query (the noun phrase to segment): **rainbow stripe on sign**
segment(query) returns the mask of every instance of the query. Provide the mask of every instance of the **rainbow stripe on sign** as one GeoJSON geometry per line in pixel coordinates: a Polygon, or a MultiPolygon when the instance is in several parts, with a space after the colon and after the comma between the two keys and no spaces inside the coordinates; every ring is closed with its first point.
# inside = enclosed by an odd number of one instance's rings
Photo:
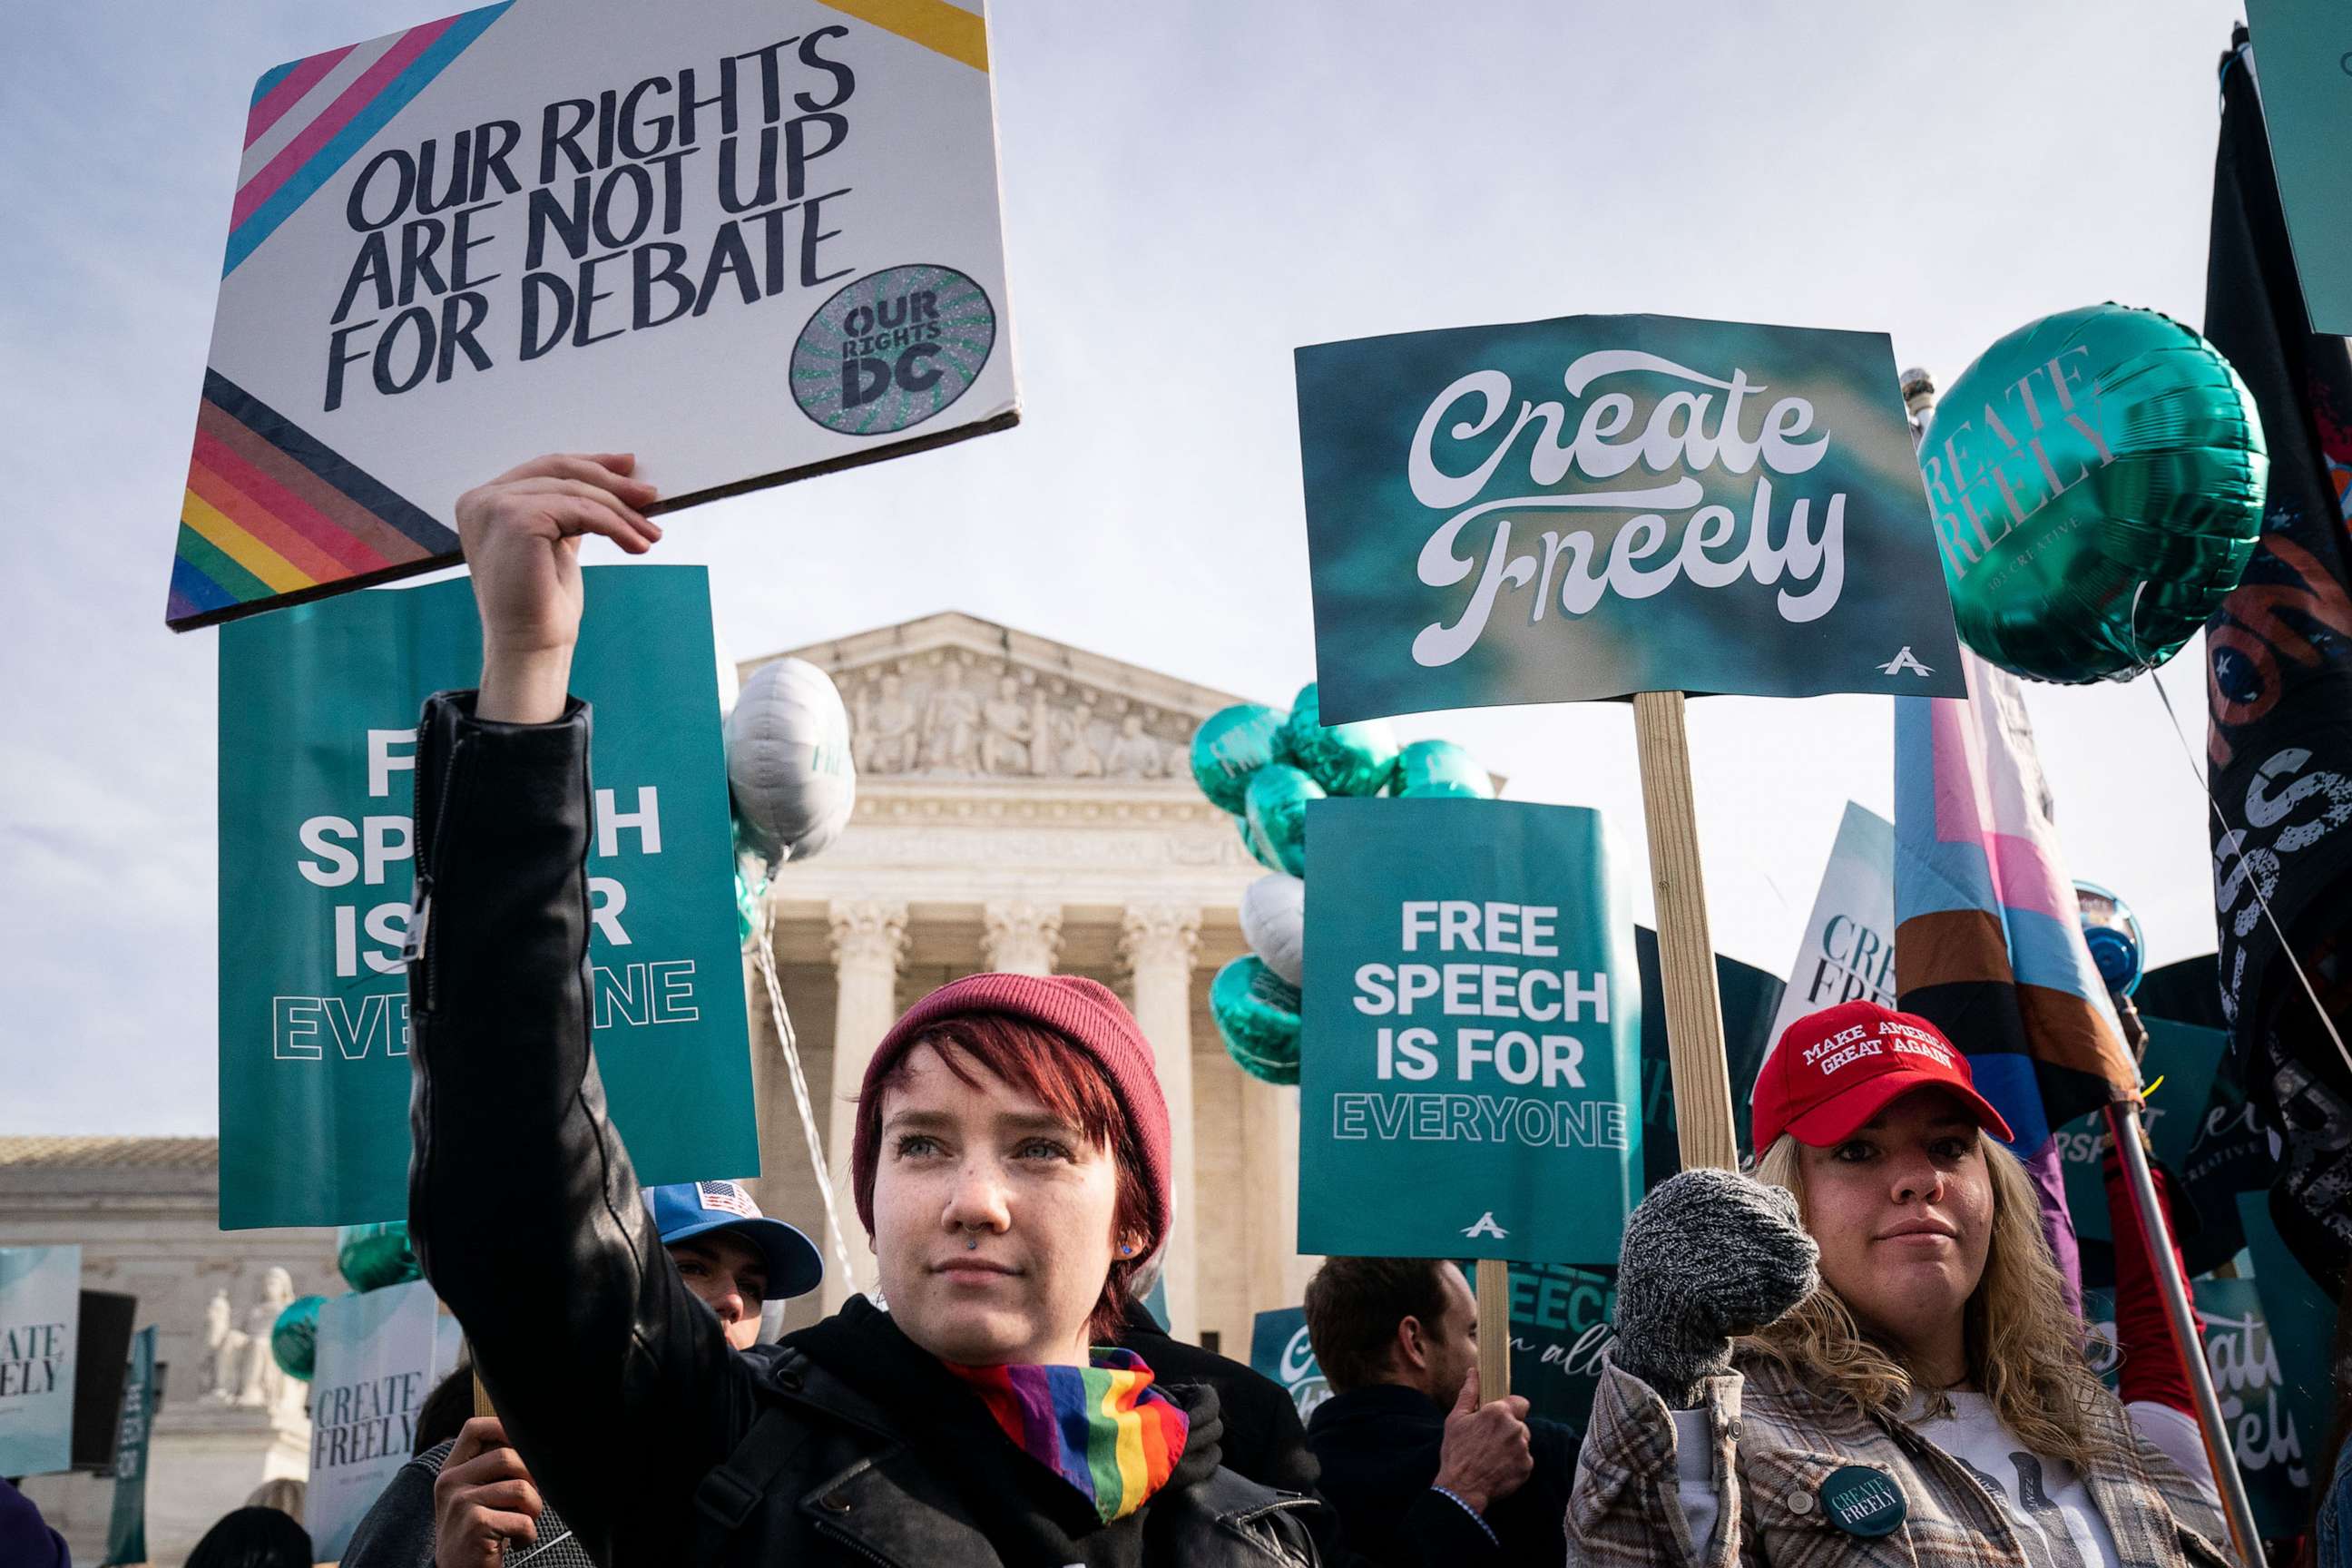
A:
{"type": "Polygon", "coordinates": [[[179,629],[222,619],[260,601],[301,595],[324,584],[399,574],[457,554],[460,543],[455,532],[364,473],[216,372],[207,371],[184,506],[167,609],[167,623],[179,629]]]}
{"type": "Polygon", "coordinates": [[[275,68],[257,80],[248,119],[244,156],[223,269],[226,278],[509,7],[511,0],[275,68]]]}

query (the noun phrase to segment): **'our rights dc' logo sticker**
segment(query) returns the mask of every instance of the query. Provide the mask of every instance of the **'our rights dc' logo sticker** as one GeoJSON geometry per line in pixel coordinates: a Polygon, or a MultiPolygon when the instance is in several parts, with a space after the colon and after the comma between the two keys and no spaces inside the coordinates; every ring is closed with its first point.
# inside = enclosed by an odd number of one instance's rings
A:
{"type": "Polygon", "coordinates": [[[992,303],[980,285],[957,270],[935,265],[904,265],[874,273],[842,289],[815,311],[798,337],[792,361],[792,388],[797,405],[817,424],[847,435],[878,435],[900,431],[923,422],[955,402],[978,377],[992,349],[997,325],[992,303]]]}

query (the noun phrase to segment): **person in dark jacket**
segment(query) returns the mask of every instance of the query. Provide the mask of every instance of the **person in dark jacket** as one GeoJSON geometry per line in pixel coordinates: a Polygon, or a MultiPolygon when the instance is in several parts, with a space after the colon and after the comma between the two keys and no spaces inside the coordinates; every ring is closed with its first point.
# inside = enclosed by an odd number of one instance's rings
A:
{"type": "Polygon", "coordinates": [[[1567,1557],[1562,1519],[1574,1478],[1579,1436],[1564,1424],[1528,1417],[1525,1398],[1479,1404],[1475,1300],[1458,1268],[1433,1260],[1333,1258],[1327,1260],[1308,1285],[1305,1305],[1309,1337],[1331,1394],[1311,1413],[1307,1437],[1320,1468],[1321,1492],[1339,1514],[1341,1542],[1381,1568],[1465,1563],[1559,1565],[1567,1557]]]}
{"type": "Polygon", "coordinates": [[[417,740],[410,1226],[425,1273],[465,1327],[487,1389],[538,1486],[604,1568],[660,1564],[1082,1564],[1220,1568],[1317,1562],[1299,1514],[1322,1505],[1260,1487],[1220,1467],[1218,1401],[1205,1387],[1163,1392],[1139,1356],[1094,1348],[1117,1331],[1129,1281],[1166,1241],[1170,1205],[1169,1121],[1146,1041],[1111,992],[1082,978],[982,974],[950,984],[909,1010],[875,1050],[860,1089],[852,1183],[889,1310],[861,1297],[759,1361],[733,1350],[660,1248],[604,1102],[586,1007],[589,715],[566,691],[582,603],[578,541],[593,532],[642,554],[661,534],[626,455],[541,458],[459,498],[457,519],[481,613],[485,654],[480,691],[431,699],[417,740]]]}
{"type": "MultiPolygon", "coordinates": [[[[526,1562],[542,1568],[584,1568],[587,1559],[559,1514],[547,1508],[496,1416],[473,1416],[473,1369],[467,1362],[436,1386],[418,1409],[414,1452],[356,1528],[341,1557],[342,1568],[497,1568],[526,1562]]],[[[823,1283],[823,1261],[814,1243],[794,1226],[765,1215],[741,1183],[709,1180],[646,1189],[645,1196],[658,1236],[686,1285],[718,1318],[732,1348],[750,1352],[757,1341],[764,1303],[805,1296],[823,1283]]]]}

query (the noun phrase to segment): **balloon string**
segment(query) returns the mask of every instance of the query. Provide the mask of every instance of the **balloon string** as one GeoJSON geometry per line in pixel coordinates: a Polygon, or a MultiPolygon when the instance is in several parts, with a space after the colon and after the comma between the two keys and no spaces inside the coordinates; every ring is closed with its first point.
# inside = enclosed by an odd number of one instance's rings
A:
{"type": "MultiPolygon", "coordinates": [[[[2352,1072],[2352,1055],[2291,944],[2263,889],[2261,877],[2247,864],[2242,849],[2238,852],[2238,864],[2247,872],[2247,882],[2284,956],[2348,1072],[2352,1072]]],[[[2182,748],[2184,757],[2226,839],[2236,834],[2195,756],[2164,685],[2151,674],[2151,680],[2182,748]]]]}
{"type": "Polygon", "coordinates": [[[783,998],[772,945],[773,905],[764,897],[760,900],[760,915],[753,939],[754,961],[764,984],[782,1052],[785,1060],[824,1210],[828,1237],[842,1280],[854,1280],[855,1273],[839,1220],[838,1208],[797,1045],[796,1034],[783,998]]]}

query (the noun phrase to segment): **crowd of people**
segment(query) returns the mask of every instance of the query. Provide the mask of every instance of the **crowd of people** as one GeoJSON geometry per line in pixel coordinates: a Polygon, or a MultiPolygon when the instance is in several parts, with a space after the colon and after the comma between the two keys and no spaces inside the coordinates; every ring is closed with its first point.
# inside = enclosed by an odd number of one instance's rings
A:
{"type": "MultiPolygon", "coordinates": [[[[493,1568],[493,1564],[1232,1565],[1351,1563],[1967,1564],[1971,1568],[2158,1568],[2236,1562],[2147,1247],[2116,1204],[2121,1397],[2094,1377],[2007,1125],[1974,1086],[1966,1057],[1924,1021],[1857,1001],[1801,1020],[1776,1047],[1754,1088],[1752,1173],[1688,1170],[1652,1190],[1624,1227],[1612,1342],[1584,1432],[1529,1415],[1527,1399],[1479,1387],[1476,1300],[1458,1267],[1431,1260],[1329,1258],[1307,1290],[1307,1326],[1331,1394],[1303,1425],[1286,1392],[1241,1364],[1171,1339],[1141,1306],[1171,1228],[1171,1134],[1150,1044],[1114,994],[1085,978],[976,973],[931,992],[889,1028],[858,1083],[850,1192],[876,1260],[879,1291],[773,1343],[760,1342],[762,1306],[819,1287],[818,1251],[730,1182],[641,1192],[604,1104],[582,977],[587,936],[589,712],[567,693],[585,534],[641,554],[661,537],[626,455],[542,458],[466,495],[457,510],[485,634],[481,687],[428,702],[416,762],[420,957],[411,970],[415,1091],[410,1231],[428,1279],[464,1326],[472,1359],[434,1393],[416,1425],[416,1450],[350,1542],[347,1568],[493,1568]]],[[[309,1552],[248,1510],[225,1520],[198,1559],[265,1568],[309,1552]]]]}

